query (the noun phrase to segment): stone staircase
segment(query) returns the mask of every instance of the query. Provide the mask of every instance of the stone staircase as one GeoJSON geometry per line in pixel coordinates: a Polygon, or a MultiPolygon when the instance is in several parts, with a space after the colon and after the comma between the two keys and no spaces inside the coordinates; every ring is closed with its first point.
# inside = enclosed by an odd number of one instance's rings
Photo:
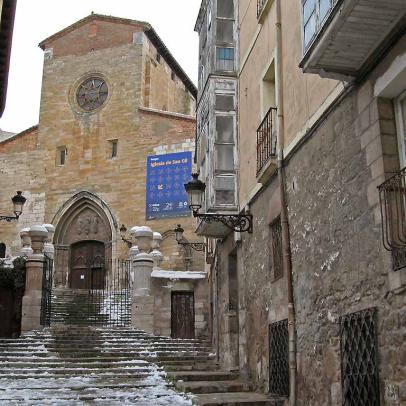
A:
{"type": "Polygon", "coordinates": [[[126,404],[134,404],[142,406],[178,406],[197,404],[206,406],[213,405],[279,405],[262,395],[248,392],[251,388],[248,384],[240,381],[235,373],[220,371],[210,351],[209,341],[200,340],[184,340],[153,336],[141,331],[129,328],[115,328],[59,325],[36,332],[28,333],[17,339],[0,339],[0,405],[73,405],[96,404],[112,406],[126,404]]]}
{"type": "Polygon", "coordinates": [[[131,303],[127,294],[95,292],[92,298],[86,290],[55,289],[52,293],[51,327],[41,331],[28,333],[17,339],[0,339],[0,405],[63,405],[104,404],[110,406],[128,404],[155,406],[178,406],[195,404],[204,406],[221,405],[253,405],[282,406],[278,400],[272,400],[263,395],[253,392],[250,384],[240,379],[238,374],[221,370],[215,361],[209,341],[176,339],[154,336],[129,327],[131,319],[131,303]]]}

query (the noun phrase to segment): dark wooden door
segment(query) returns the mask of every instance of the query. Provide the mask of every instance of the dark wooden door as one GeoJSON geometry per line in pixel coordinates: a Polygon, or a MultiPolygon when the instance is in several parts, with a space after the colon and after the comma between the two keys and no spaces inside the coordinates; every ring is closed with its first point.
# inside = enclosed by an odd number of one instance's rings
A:
{"type": "Polygon", "coordinates": [[[171,303],[171,334],[172,338],[178,338],[189,339],[195,337],[195,320],[194,297],[194,292],[172,292],[171,303]]]}
{"type": "Polygon", "coordinates": [[[12,322],[14,314],[14,299],[13,290],[6,288],[0,288],[0,321],[1,319],[0,328],[0,337],[12,337],[12,322]]]}
{"type": "Polygon", "coordinates": [[[72,245],[71,250],[71,260],[70,283],[70,287],[73,289],[103,289],[105,280],[105,268],[104,264],[105,256],[105,248],[104,243],[96,241],[85,241],[72,245]]]}

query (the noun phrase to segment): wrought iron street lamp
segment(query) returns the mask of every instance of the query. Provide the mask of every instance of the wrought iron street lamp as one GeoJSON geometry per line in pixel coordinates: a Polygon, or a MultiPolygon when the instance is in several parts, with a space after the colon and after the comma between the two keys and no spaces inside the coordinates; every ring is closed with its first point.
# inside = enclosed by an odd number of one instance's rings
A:
{"type": "Polygon", "coordinates": [[[201,252],[205,250],[206,246],[206,244],[201,242],[187,242],[183,240],[183,236],[184,230],[181,226],[180,223],[174,230],[175,234],[175,238],[178,244],[183,246],[187,246],[191,248],[196,251],[200,251],[201,252]]]}
{"type": "Polygon", "coordinates": [[[128,247],[130,248],[132,247],[132,243],[131,239],[126,238],[127,229],[123,223],[119,230],[120,231],[120,235],[122,240],[127,243],[128,247]]]}
{"type": "Polygon", "coordinates": [[[193,216],[207,223],[220,222],[233,231],[240,232],[247,232],[252,233],[252,216],[250,213],[238,214],[228,214],[206,213],[198,213],[202,206],[203,196],[206,186],[203,182],[198,179],[199,173],[193,173],[191,181],[184,185],[186,191],[188,195],[188,205],[193,212],[193,216]]]}
{"type": "Polygon", "coordinates": [[[23,211],[23,207],[27,199],[23,196],[21,191],[17,191],[17,194],[11,199],[13,204],[13,211],[15,215],[16,216],[10,216],[0,215],[0,220],[4,220],[5,221],[10,222],[14,220],[18,220],[23,211]]]}

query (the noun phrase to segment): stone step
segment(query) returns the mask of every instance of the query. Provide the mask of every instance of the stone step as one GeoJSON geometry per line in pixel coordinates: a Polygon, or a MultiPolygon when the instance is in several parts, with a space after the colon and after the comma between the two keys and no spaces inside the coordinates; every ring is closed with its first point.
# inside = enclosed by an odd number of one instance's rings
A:
{"type": "Polygon", "coordinates": [[[165,365],[165,363],[162,363],[158,362],[157,364],[162,366],[166,372],[170,372],[191,371],[215,371],[219,370],[219,368],[218,364],[204,363],[200,363],[196,364],[196,363],[187,364],[183,363],[179,365],[165,365]]]}
{"type": "Polygon", "coordinates": [[[7,370],[0,370],[0,379],[9,377],[24,379],[39,379],[44,377],[57,379],[61,376],[65,376],[92,377],[96,376],[101,379],[108,377],[120,377],[125,378],[129,377],[142,379],[147,377],[151,371],[147,370],[139,372],[136,369],[132,370],[117,369],[113,368],[109,371],[101,370],[96,368],[94,369],[85,369],[82,371],[78,369],[51,369],[49,370],[41,369],[26,370],[28,369],[12,371],[5,369],[7,370]]]}
{"type": "Polygon", "coordinates": [[[239,405],[248,406],[283,406],[284,404],[283,399],[271,399],[265,395],[253,392],[236,392],[232,393],[219,393],[203,394],[199,394],[195,396],[195,402],[200,406],[235,406],[239,405]]]}
{"type": "Polygon", "coordinates": [[[175,372],[168,372],[168,377],[180,381],[180,380],[189,382],[192,381],[230,381],[234,380],[234,381],[238,378],[238,374],[230,372],[224,371],[179,371],[175,372]]]}
{"type": "Polygon", "coordinates": [[[193,345],[182,345],[182,346],[175,344],[154,344],[149,345],[145,343],[133,342],[130,341],[122,343],[118,342],[109,342],[102,340],[90,343],[79,341],[73,344],[71,341],[53,342],[51,341],[42,343],[38,342],[34,343],[16,343],[4,344],[0,343],[0,352],[17,350],[21,351],[27,349],[38,349],[45,348],[49,351],[56,350],[60,348],[66,348],[66,346],[77,349],[95,349],[99,348],[103,349],[107,348],[118,349],[128,349],[129,346],[132,350],[141,351],[152,349],[155,351],[160,351],[193,352],[210,353],[210,349],[206,347],[193,345]]]}
{"type": "Polygon", "coordinates": [[[180,381],[176,382],[175,385],[179,390],[186,392],[190,392],[194,394],[217,393],[240,392],[247,392],[252,390],[251,386],[246,382],[239,380],[227,380],[225,381],[186,381],[188,382],[180,381]]]}

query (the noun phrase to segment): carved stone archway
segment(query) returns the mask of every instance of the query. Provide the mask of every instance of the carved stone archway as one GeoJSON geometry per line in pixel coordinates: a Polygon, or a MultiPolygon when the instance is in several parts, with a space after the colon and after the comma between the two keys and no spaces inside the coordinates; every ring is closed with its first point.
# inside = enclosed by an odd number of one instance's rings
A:
{"type": "Polygon", "coordinates": [[[116,235],[117,224],[111,212],[106,203],[96,195],[89,192],[80,192],[74,196],[60,208],[54,218],[53,222],[56,226],[54,239],[55,249],[55,272],[54,279],[56,287],[70,287],[71,257],[72,248],[81,242],[92,241],[98,241],[104,244],[105,248],[105,260],[108,261],[112,258],[114,249],[113,245],[116,235]]]}

